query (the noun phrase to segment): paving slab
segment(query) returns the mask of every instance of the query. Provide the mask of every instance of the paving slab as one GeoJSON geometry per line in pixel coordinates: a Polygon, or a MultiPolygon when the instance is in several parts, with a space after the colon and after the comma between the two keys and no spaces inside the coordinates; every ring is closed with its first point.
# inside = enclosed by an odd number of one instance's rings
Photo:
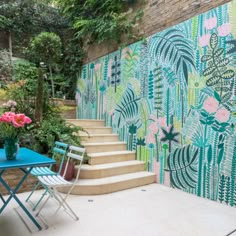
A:
{"type": "MultiPolygon", "coordinates": [[[[77,213],[80,219],[79,221],[74,221],[64,210],[60,210],[58,215],[53,215],[57,205],[52,199],[48,202],[47,206],[41,213],[49,228],[38,232],[30,232],[13,209],[18,205],[12,201],[6,210],[0,216],[0,236],[27,236],[31,235],[44,236],[72,236],[76,235],[83,236],[179,236],[225,236],[236,229],[236,209],[216,202],[205,199],[177,190],[157,184],[153,184],[145,186],[104,195],[92,196],[70,196],[68,201],[77,213]]],[[[37,199],[43,191],[37,191],[33,199],[37,199]]],[[[28,193],[18,194],[21,199],[25,199],[28,193]]],[[[236,232],[229,235],[236,236],[236,232]]]]}

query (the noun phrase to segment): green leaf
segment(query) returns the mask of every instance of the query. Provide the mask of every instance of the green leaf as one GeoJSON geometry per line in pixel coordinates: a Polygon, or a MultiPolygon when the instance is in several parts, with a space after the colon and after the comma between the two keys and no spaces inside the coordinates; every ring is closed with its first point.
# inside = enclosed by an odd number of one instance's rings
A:
{"type": "Polygon", "coordinates": [[[207,156],[208,163],[211,163],[212,159],[212,145],[210,145],[208,149],[207,156]]]}
{"type": "Polygon", "coordinates": [[[225,71],[222,75],[223,78],[224,76],[224,79],[229,79],[233,78],[235,73],[234,72],[233,70],[229,70],[225,71]]]}
{"type": "Polygon", "coordinates": [[[201,120],[199,121],[203,124],[205,124],[207,123],[203,120],[201,120]]]}
{"type": "Polygon", "coordinates": [[[219,154],[217,159],[217,163],[219,166],[223,158],[224,148],[222,148],[221,150],[220,148],[219,154]]]}
{"type": "Polygon", "coordinates": [[[216,100],[220,102],[221,100],[221,98],[219,94],[215,91],[214,92],[214,96],[216,99],[216,100]]]}
{"type": "Polygon", "coordinates": [[[225,93],[222,97],[221,99],[222,103],[229,101],[232,95],[232,92],[227,92],[229,93],[225,93]]]}
{"type": "Polygon", "coordinates": [[[215,67],[209,67],[203,71],[203,76],[207,76],[213,73],[216,69],[215,67]]]}
{"type": "Polygon", "coordinates": [[[214,32],[211,36],[210,41],[210,46],[212,49],[216,48],[216,47],[218,43],[218,37],[214,32]]]}
{"type": "Polygon", "coordinates": [[[218,67],[223,67],[229,64],[229,62],[230,62],[228,58],[225,58],[220,60],[216,63],[218,67]]]}
{"type": "Polygon", "coordinates": [[[211,78],[207,79],[206,84],[208,86],[213,86],[218,83],[221,78],[218,76],[214,76],[216,77],[209,77],[211,78]]]}
{"type": "Polygon", "coordinates": [[[222,48],[220,48],[218,49],[213,52],[215,57],[218,57],[222,55],[224,51],[224,49],[222,48]]]}
{"type": "Polygon", "coordinates": [[[203,57],[202,55],[201,62],[205,62],[211,60],[212,58],[212,56],[210,55],[204,55],[203,57]]]}
{"type": "Polygon", "coordinates": [[[207,117],[208,115],[208,114],[205,110],[201,110],[200,114],[204,117],[207,117]]]}

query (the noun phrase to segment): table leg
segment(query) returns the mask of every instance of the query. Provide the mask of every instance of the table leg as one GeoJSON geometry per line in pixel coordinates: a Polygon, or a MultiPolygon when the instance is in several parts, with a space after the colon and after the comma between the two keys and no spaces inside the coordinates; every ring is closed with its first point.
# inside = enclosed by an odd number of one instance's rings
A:
{"type": "Polygon", "coordinates": [[[31,220],[36,226],[40,231],[42,228],[39,224],[27,209],[19,199],[16,195],[16,194],[18,190],[21,186],[30,173],[33,167],[31,169],[30,167],[27,171],[23,169],[21,169],[25,174],[19,182],[15,188],[16,189],[11,189],[10,187],[5,181],[2,177],[3,171],[0,172],[0,181],[5,188],[8,192],[10,196],[5,200],[3,201],[4,203],[0,210],[0,215],[13,197],[16,201],[24,211],[31,220]]]}

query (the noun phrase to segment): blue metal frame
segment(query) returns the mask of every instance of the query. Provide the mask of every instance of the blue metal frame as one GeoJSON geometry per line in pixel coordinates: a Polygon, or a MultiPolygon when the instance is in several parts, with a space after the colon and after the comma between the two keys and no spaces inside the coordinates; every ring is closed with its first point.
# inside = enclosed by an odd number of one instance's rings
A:
{"type": "Polygon", "coordinates": [[[4,150],[0,148],[0,183],[2,184],[9,194],[9,197],[5,200],[1,194],[0,197],[3,202],[3,206],[0,209],[0,215],[12,199],[16,199],[15,200],[39,230],[43,229],[34,217],[28,210],[16,195],[18,191],[30,173],[33,168],[33,167],[37,166],[54,164],[56,160],[53,160],[47,157],[26,148],[21,148],[18,155],[16,160],[6,160],[4,150]],[[2,176],[5,171],[5,170],[10,169],[14,169],[12,168],[19,169],[24,173],[24,175],[19,181],[16,187],[15,188],[11,188],[8,183],[4,180],[2,176]]]}

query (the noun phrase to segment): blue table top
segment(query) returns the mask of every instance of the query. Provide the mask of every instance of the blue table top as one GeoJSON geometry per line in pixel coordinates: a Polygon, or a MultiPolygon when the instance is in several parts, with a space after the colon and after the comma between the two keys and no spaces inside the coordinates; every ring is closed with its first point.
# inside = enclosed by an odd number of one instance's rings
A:
{"type": "Polygon", "coordinates": [[[0,149],[0,169],[6,169],[19,168],[35,166],[39,166],[48,165],[56,163],[55,160],[54,160],[36,152],[31,150],[27,148],[20,148],[16,158],[16,160],[6,160],[5,154],[5,150],[4,149],[0,149]]]}

